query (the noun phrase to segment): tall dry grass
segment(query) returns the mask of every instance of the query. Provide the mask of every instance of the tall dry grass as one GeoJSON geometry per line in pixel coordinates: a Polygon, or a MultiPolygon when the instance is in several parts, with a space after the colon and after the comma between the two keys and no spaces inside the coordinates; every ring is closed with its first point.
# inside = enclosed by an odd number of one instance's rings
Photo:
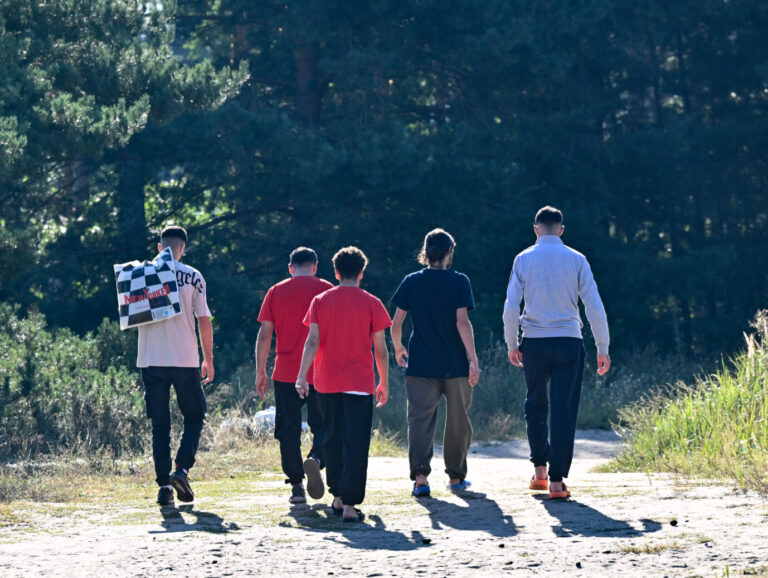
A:
{"type": "Polygon", "coordinates": [[[703,376],[690,385],[679,385],[671,394],[657,393],[619,411],[619,429],[629,441],[627,448],[610,466],[613,470],[677,472],[684,475],[734,479],[739,486],[768,494],[768,311],[760,311],[752,323],[753,333],[745,336],[746,344],[744,350],[711,374],[703,376]]]}

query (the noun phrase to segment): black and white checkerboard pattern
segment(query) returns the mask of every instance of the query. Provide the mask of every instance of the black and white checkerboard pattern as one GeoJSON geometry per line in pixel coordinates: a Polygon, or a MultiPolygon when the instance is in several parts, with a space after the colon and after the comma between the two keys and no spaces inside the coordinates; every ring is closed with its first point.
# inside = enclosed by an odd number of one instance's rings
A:
{"type": "Polygon", "coordinates": [[[114,266],[117,286],[117,293],[121,330],[149,323],[166,320],[181,313],[181,306],[176,278],[175,264],[171,250],[168,246],[152,261],[134,261],[114,266]]]}

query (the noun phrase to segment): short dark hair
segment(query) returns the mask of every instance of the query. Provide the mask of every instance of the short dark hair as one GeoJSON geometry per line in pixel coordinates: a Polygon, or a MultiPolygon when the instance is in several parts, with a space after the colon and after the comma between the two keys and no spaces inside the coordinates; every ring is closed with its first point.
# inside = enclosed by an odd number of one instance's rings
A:
{"type": "Polygon", "coordinates": [[[332,259],[333,264],[335,269],[339,274],[342,279],[356,279],[359,275],[366,267],[368,263],[367,256],[358,248],[353,246],[349,246],[343,248],[336,252],[332,259]]]}
{"type": "Polygon", "coordinates": [[[429,232],[425,237],[423,245],[417,256],[417,261],[421,264],[427,266],[431,264],[441,262],[450,251],[455,248],[456,244],[454,238],[446,231],[440,228],[436,228],[429,232]]]}
{"type": "Polygon", "coordinates": [[[551,206],[544,206],[536,213],[535,220],[535,224],[551,225],[556,224],[562,224],[563,220],[563,213],[558,209],[551,206]]]}
{"type": "Polygon", "coordinates": [[[165,227],[161,232],[160,237],[161,241],[166,238],[173,237],[180,239],[186,244],[188,239],[187,232],[183,227],[172,225],[165,227]]]}
{"type": "Polygon", "coordinates": [[[302,246],[293,250],[290,255],[289,264],[293,266],[301,266],[309,263],[316,264],[318,263],[318,257],[316,253],[313,249],[302,246]]]}

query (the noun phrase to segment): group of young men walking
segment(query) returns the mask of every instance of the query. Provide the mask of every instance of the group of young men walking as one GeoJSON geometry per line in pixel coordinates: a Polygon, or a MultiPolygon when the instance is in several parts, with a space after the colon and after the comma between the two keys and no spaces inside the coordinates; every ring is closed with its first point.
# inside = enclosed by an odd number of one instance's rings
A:
{"type": "MultiPolygon", "coordinates": [[[[332,256],[337,286],[316,277],[318,258],[313,250],[302,246],[290,253],[289,278],[268,289],[257,320],[261,323],[255,347],[257,394],[264,399],[270,387],[266,367],[274,332],[277,341],[273,378],[276,409],[275,434],[280,446],[282,468],[291,487],[290,503],[305,503],[307,494],[317,500],[326,493],[321,471],[325,467],[332,512],[350,523],[364,519],[364,514],[355,507],[364,501],[374,401],[379,408],[388,401],[389,356],[384,332],[390,327],[396,362],[406,369],[409,458],[413,497],[427,497],[431,491],[429,480],[439,401],[445,396],[447,408],[443,452],[449,488],[457,493],[470,487],[466,460],[473,434],[468,412],[480,372],[469,313],[475,306],[469,278],[451,269],[456,243],[449,233],[437,228],[426,235],[418,260],[425,267],[405,277],[390,300],[395,308],[392,320],[381,301],[359,287],[369,260],[358,247],[345,247],[332,256]],[[301,454],[302,408],[306,404],[313,444],[305,460],[301,454]],[[409,313],[413,327],[407,350],[402,343],[402,327],[409,313]]],[[[523,368],[526,384],[525,417],[534,471],[529,488],[549,492],[550,498],[567,498],[571,494],[563,481],[570,469],[585,357],[578,304],[581,298],[597,344],[599,375],[605,374],[610,367],[608,330],[605,312],[586,257],[562,244],[563,224],[562,212],[545,206],[535,216],[536,244],[517,255],[512,269],[503,316],[510,363],[523,368]]],[[[187,473],[192,466],[206,409],[198,363],[194,320],[196,316],[204,358],[201,369],[204,380],[213,380],[212,335],[204,281],[198,270],[176,263],[197,282],[179,287],[184,313],[176,319],[139,327],[139,359],[153,435],[153,451],[161,506],[173,503],[173,489],[181,502],[194,500],[187,473]],[[184,432],[176,459],[176,470],[170,475],[170,440],[169,387],[174,386],[184,419],[184,432]]],[[[171,246],[176,260],[180,262],[188,236],[181,227],[167,227],[161,234],[161,248],[171,246]]]]}

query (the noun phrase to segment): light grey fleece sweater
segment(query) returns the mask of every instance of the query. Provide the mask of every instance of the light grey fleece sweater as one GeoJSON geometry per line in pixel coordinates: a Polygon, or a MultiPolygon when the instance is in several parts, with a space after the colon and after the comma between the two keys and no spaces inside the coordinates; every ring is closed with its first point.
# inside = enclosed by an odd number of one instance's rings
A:
{"type": "Polygon", "coordinates": [[[581,298],[597,346],[598,354],[608,354],[609,344],[609,333],[606,313],[589,265],[584,255],[564,245],[561,239],[553,234],[540,237],[535,244],[519,254],[515,259],[508,287],[503,316],[505,331],[505,340],[510,351],[518,348],[518,328],[522,325],[523,337],[535,338],[554,337],[565,337],[582,338],[582,325],[577,302],[581,298]],[[522,318],[520,314],[520,303],[523,298],[525,302],[522,318]]]}

